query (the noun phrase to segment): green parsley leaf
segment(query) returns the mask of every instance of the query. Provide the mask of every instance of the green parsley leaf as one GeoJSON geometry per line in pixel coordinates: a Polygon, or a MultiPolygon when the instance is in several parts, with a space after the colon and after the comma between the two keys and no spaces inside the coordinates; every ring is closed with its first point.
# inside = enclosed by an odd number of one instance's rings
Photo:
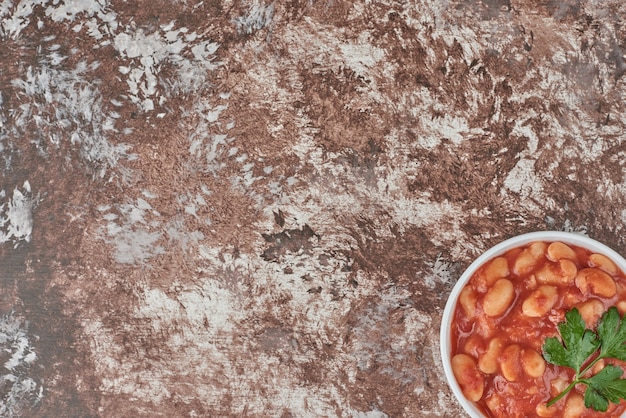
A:
{"type": "Polygon", "coordinates": [[[608,408],[610,402],[618,404],[621,399],[626,399],[626,379],[622,378],[624,371],[621,367],[610,364],[606,366],[598,373],[590,377],[584,377],[599,360],[611,358],[626,361],[626,324],[615,307],[611,307],[600,319],[596,332],[588,330],[578,310],[574,308],[565,314],[565,321],[558,325],[561,338],[553,337],[546,338],[543,345],[543,356],[547,362],[560,366],[570,367],[575,370],[574,380],[559,394],[547,403],[548,408],[562,398],[578,384],[584,384],[586,387],[584,396],[585,406],[604,413],[608,408]]]}
{"type": "Polygon", "coordinates": [[[581,382],[586,384],[588,387],[585,393],[584,399],[586,408],[592,408],[597,411],[605,412],[609,406],[609,401],[617,404],[622,399],[626,399],[626,380],[622,379],[623,369],[613,365],[606,365],[600,372],[588,379],[581,379],[581,382]]]}
{"type": "Polygon", "coordinates": [[[544,340],[543,351],[543,355],[544,359],[550,363],[560,366],[564,366],[569,367],[575,369],[576,367],[575,361],[573,362],[569,352],[563,345],[559,339],[555,337],[551,337],[544,340]]]}
{"type": "Polygon", "coordinates": [[[604,412],[608,409],[609,401],[593,388],[589,388],[585,391],[584,400],[585,407],[594,409],[596,411],[604,412]]]}
{"type": "Polygon", "coordinates": [[[620,320],[619,313],[615,307],[611,307],[608,311],[604,313],[598,325],[597,331],[600,339],[602,341],[601,352],[601,357],[608,357],[626,361],[626,323],[620,320]]]}
{"type": "Polygon", "coordinates": [[[575,370],[578,375],[584,363],[598,348],[600,344],[594,332],[586,329],[586,326],[578,310],[575,308],[567,312],[565,316],[566,321],[559,324],[558,327],[563,341],[562,343],[555,337],[551,337],[546,339],[543,346],[544,356],[545,360],[556,365],[569,367],[575,370]]]}

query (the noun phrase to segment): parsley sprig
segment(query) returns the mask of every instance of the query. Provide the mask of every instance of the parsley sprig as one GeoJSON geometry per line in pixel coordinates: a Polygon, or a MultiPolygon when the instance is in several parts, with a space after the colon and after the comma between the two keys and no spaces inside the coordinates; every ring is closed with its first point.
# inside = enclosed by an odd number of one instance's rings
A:
{"type": "Polygon", "coordinates": [[[556,337],[551,337],[546,339],[543,346],[543,355],[546,361],[553,364],[572,368],[575,372],[574,380],[562,392],[547,403],[548,408],[565,396],[572,389],[578,384],[586,384],[584,402],[586,407],[597,411],[606,412],[610,402],[619,403],[621,399],[626,399],[626,379],[622,379],[623,369],[619,367],[609,364],[596,374],[590,377],[583,377],[599,360],[611,358],[626,361],[626,322],[620,317],[616,308],[612,307],[602,315],[595,331],[588,329],[578,310],[574,308],[565,314],[565,321],[558,325],[561,337],[561,341],[556,337]]]}

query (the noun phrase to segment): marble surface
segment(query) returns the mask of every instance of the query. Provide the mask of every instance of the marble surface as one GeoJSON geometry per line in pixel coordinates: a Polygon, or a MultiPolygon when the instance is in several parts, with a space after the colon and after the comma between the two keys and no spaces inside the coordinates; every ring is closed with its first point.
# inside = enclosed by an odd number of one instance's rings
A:
{"type": "Polygon", "coordinates": [[[582,232],[625,254],[626,5],[622,0],[348,1],[328,0],[242,1],[0,0],[0,415],[39,417],[458,417],[464,415],[445,383],[439,355],[439,322],[446,299],[460,272],[485,249],[519,233],[548,229],[582,232]]]}

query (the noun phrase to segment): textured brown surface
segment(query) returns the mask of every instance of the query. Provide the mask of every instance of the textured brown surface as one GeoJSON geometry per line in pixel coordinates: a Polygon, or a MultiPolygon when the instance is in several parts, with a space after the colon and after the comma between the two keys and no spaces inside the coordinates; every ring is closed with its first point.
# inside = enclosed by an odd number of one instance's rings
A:
{"type": "Polygon", "coordinates": [[[229,416],[272,417],[457,417],[463,414],[443,380],[438,341],[440,313],[459,273],[482,251],[508,237],[533,230],[553,229],[583,232],[625,254],[626,74],[626,8],[621,1],[440,1],[388,2],[296,1],[185,1],[5,0],[0,3],[0,253],[0,416],[140,417],[229,416]]]}

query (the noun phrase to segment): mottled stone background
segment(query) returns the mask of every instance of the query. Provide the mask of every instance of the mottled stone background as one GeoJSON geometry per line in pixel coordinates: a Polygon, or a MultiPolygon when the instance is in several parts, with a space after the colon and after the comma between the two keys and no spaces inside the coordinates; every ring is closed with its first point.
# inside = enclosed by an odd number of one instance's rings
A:
{"type": "Polygon", "coordinates": [[[0,417],[458,417],[464,415],[444,381],[437,337],[442,309],[459,273],[482,251],[510,236],[535,230],[552,229],[582,232],[626,254],[626,83],[626,6],[622,0],[418,0],[408,1],[276,0],[0,0],[0,417]]]}

